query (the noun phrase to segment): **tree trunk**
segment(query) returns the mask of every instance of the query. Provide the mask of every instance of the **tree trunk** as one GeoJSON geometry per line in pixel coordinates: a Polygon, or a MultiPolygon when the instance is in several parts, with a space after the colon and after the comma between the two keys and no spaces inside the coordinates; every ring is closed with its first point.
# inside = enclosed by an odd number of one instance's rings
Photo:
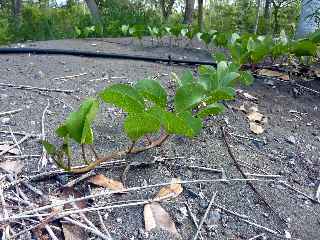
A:
{"type": "Polygon", "coordinates": [[[265,28],[265,32],[268,34],[270,30],[270,25],[271,23],[270,14],[271,16],[270,12],[271,12],[270,8],[271,4],[271,0],[267,0],[265,1],[264,14],[265,28]]]}
{"type": "Polygon", "coordinates": [[[258,28],[259,23],[260,13],[261,0],[257,0],[256,5],[257,3],[256,10],[256,16],[254,30],[254,34],[257,34],[258,28]]]}
{"type": "Polygon", "coordinates": [[[302,38],[317,30],[318,26],[318,24],[316,20],[317,19],[315,15],[314,15],[320,8],[320,0],[302,0],[300,17],[296,33],[296,38],[302,38]]]}
{"type": "Polygon", "coordinates": [[[175,0],[160,0],[161,9],[164,22],[167,22],[169,17],[172,13],[172,9],[175,2],[175,0]],[[168,3],[166,2],[169,1],[168,3]]]}
{"type": "Polygon", "coordinates": [[[186,24],[192,24],[192,19],[194,8],[195,0],[185,0],[185,11],[183,23],[186,24]]]}
{"type": "Polygon", "coordinates": [[[19,27],[21,23],[21,13],[22,1],[20,0],[12,0],[12,12],[15,23],[15,27],[19,27]]]}
{"type": "Polygon", "coordinates": [[[85,0],[86,3],[90,12],[92,17],[95,24],[101,22],[101,18],[99,10],[96,2],[94,1],[96,0],[85,0]]]}
{"type": "Polygon", "coordinates": [[[276,35],[279,31],[279,23],[278,18],[279,12],[279,8],[277,7],[278,8],[274,8],[274,32],[276,35]]]}
{"type": "Polygon", "coordinates": [[[198,0],[198,26],[201,33],[203,30],[203,0],[198,0]]]}

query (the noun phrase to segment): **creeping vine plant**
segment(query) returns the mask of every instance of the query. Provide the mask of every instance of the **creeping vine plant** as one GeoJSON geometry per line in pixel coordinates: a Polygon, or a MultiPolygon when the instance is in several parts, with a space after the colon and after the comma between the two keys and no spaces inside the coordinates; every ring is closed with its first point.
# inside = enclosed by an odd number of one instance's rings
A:
{"type": "Polygon", "coordinates": [[[174,134],[189,137],[194,137],[199,134],[202,128],[202,121],[205,117],[222,113],[224,110],[223,100],[230,100],[235,98],[235,91],[233,87],[238,83],[250,84],[253,79],[249,73],[240,71],[240,66],[226,61],[220,61],[216,68],[209,66],[199,66],[199,77],[194,77],[191,71],[186,71],[181,77],[177,79],[176,92],[174,98],[174,111],[169,111],[166,91],[157,80],[142,79],[132,86],[127,84],[114,84],[105,88],[96,98],[90,98],[84,101],[80,106],[78,111],[72,112],[66,120],[56,131],[57,136],[63,139],[63,144],[58,148],[46,141],[42,143],[55,162],[59,167],[71,172],[78,173],[89,171],[101,163],[110,159],[122,157],[131,153],[136,153],[161,145],[169,136],[174,134]],[[112,153],[106,156],[99,156],[95,153],[93,145],[94,139],[93,131],[91,126],[102,101],[120,108],[126,113],[123,127],[126,134],[132,143],[131,146],[124,150],[112,153]],[[82,146],[82,157],[87,167],[78,168],[71,166],[72,156],[70,145],[71,139],[82,146]],[[139,148],[134,146],[137,141],[143,138],[161,132],[159,139],[149,142],[149,145],[139,148]],[[96,156],[96,160],[91,162],[86,161],[85,146],[89,146],[96,156]]]}

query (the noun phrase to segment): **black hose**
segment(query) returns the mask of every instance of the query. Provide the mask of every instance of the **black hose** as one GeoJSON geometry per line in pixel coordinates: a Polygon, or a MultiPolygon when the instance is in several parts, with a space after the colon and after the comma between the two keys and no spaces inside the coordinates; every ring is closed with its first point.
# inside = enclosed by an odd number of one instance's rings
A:
{"type": "Polygon", "coordinates": [[[121,59],[130,60],[134,60],[150,62],[160,62],[172,64],[200,65],[207,65],[216,66],[216,63],[209,61],[202,61],[182,60],[174,59],[170,56],[167,58],[159,58],[143,56],[111,53],[96,52],[80,51],[76,50],[56,49],[49,49],[27,48],[0,48],[0,55],[3,54],[38,54],[61,55],[67,55],[85,57],[102,58],[121,59]]]}

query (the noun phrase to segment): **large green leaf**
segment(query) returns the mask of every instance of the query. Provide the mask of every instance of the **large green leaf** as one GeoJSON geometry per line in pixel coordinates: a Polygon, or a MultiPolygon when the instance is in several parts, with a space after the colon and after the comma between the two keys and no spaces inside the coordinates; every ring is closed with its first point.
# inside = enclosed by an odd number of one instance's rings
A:
{"type": "Polygon", "coordinates": [[[191,70],[187,70],[185,71],[184,71],[182,75],[178,80],[178,82],[179,80],[178,85],[181,86],[193,83],[194,81],[194,79],[193,74],[191,70]]]}
{"type": "Polygon", "coordinates": [[[135,141],[147,134],[150,133],[155,133],[159,131],[160,129],[160,120],[159,120],[153,115],[145,112],[143,113],[136,113],[138,114],[133,113],[129,114],[126,118],[124,124],[124,129],[129,138],[133,141],[135,141]]]}
{"type": "Polygon", "coordinates": [[[184,130],[183,135],[189,137],[193,137],[199,134],[202,128],[202,119],[191,116],[193,115],[189,112],[184,112],[180,114],[179,115],[178,117],[183,120],[184,124],[184,130]]]}
{"type": "Polygon", "coordinates": [[[219,103],[213,103],[209,105],[204,109],[202,110],[197,113],[197,116],[201,118],[211,115],[215,115],[219,114],[223,112],[225,108],[223,104],[219,103]]]}
{"type": "Polygon", "coordinates": [[[215,90],[210,93],[210,96],[204,101],[208,104],[210,104],[223,100],[233,100],[235,97],[235,90],[231,87],[226,87],[224,88],[220,88],[215,90]]]}
{"type": "Polygon", "coordinates": [[[206,91],[210,91],[218,87],[217,75],[216,70],[214,67],[210,66],[200,66],[199,69],[199,84],[200,84],[204,87],[206,91]]]}
{"type": "Polygon", "coordinates": [[[316,55],[317,47],[316,43],[313,42],[309,40],[301,40],[303,41],[298,41],[294,43],[293,43],[291,52],[294,53],[297,57],[308,56],[314,56],[316,55]]]}
{"type": "Polygon", "coordinates": [[[163,108],[165,108],[167,103],[167,94],[163,87],[160,85],[158,81],[146,79],[145,80],[141,80],[136,83],[134,87],[139,93],[141,95],[147,99],[153,102],[157,105],[163,108]]]}
{"type": "Polygon", "coordinates": [[[183,85],[183,86],[177,89],[175,97],[175,109],[177,113],[183,112],[183,111],[192,109],[192,108],[200,103],[205,97],[205,89],[200,84],[196,83],[192,83],[192,84],[183,85]]]}
{"type": "Polygon", "coordinates": [[[64,124],[57,129],[56,132],[60,137],[64,137],[68,136],[73,139],[77,142],[81,144],[93,144],[93,133],[91,128],[91,124],[95,117],[99,107],[99,103],[97,99],[91,98],[84,101],[80,106],[78,111],[70,113],[69,117],[67,119],[64,124]]]}
{"type": "Polygon", "coordinates": [[[179,113],[181,114],[177,115],[171,112],[166,111],[156,106],[147,111],[149,112],[148,113],[160,120],[162,126],[168,134],[173,134],[185,136],[190,137],[196,136],[200,131],[202,127],[201,119],[196,118],[192,117],[191,113],[187,112],[179,113]]]}
{"type": "Polygon", "coordinates": [[[110,103],[113,104],[127,112],[143,112],[145,107],[143,97],[139,94],[137,90],[132,87],[128,85],[122,84],[114,84],[109,87],[105,88],[100,94],[100,96],[106,103],[110,103]]]}

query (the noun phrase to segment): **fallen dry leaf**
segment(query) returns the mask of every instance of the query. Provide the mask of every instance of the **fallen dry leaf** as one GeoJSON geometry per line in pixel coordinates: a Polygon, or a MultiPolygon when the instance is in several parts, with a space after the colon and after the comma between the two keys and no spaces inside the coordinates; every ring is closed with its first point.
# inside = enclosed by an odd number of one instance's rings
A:
{"type": "Polygon", "coordinates": [[[254,122],[249,122],[250,128],[251,131],[256,134],[262,134],[264,131],[263,127],[260,125],[254,122]]]}
{"type": "Polygon", "coordinates": [[[109,189],[112,190],[123,190],[125,189],[122,183],[118,181],[108,178],[105,176],[101,174],[99,174],[97,175],[92,177],[88,180],[89,182],[98,186],[104,187],[109,189]]]}
{"type": "Polygon", "coordinates": [[[66,223],[62,223],[62,227],[64,236],[64,240],[84,240],[88,239],[88,237],[85,230],[82,228],[78,226],[71,224],[66,223]]]}
{"type": "Polygon", "coordinates": [[[289,75],[284,73],[272,70],[266,69],[259,69],[257,72],[258,74],[263,76],[274,77],[284,80],[288,81],[289,79],[290,81],[289,75]]]}
{"type": "Polygon", "coordinates": [[[145,230],[148,232],[155,228],[159,228],[167,231],[175,235],[179,234],[178,233],[175,224],[167,212],[163,209],[159,203],[155,202],[151,203],[144,206],[144,214],[145,230]]]}
{"type": "MultiPolygon", "coordinates": [[[[10,145],[6,144],[2,144],[4,145],[0,145],[0,152],[5,151],[10,148],[10,145]]],[[[15,148],[11,149],[7,152],[15,155],[18,155],[20,153],[19,149],[15,148]]]]}
{"type": "Polygon", "coordinates": [[[254,111],[252,112],[251,112],[247,115],[247,119],[248,118],[250,122],[261,122],[263,120],[264,116],[264,115],[258,112],[254,111]]]}
{"type": "Polygon", "coordinates": [[[182,185],[179,183],[177,183],[181,180],[177,178],[173,178],[171,181],[171,184],[160,189],[160,190],[154,199],[155,200],[162,200],[172,198],[174,198],[181,194],[183,191],[182,185]]]}
{"type": "Polygon", "coordinates": [[[3,162],[0,162],[0,168],[8,172],[15,173],[15,174],[19,174],[22,170],[24,167],[24,163],[21,161],[17,161],[7,160],[3,162]]]}

